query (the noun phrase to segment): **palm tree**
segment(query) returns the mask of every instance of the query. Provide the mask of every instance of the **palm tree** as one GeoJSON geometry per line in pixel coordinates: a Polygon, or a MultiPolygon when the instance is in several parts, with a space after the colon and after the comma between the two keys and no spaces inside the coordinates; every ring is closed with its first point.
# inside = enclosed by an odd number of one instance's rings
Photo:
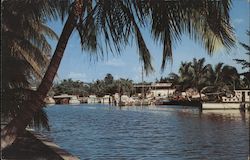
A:
{"type": "MultiPolygon", "coordinates": [[[[106,46],[119,52],[122,46],[126,45],[132,37],[135,37],[140,58],[144,63],[144,70],[148,73],[153,70],[151,63],[151,55],[142,36],[140,29],[144,27],[149,27],[155,41],[163,43],[163,53],[162,70],[165,66],[166,59],[171,59],[172,55],[172,43],[180,40],[181,36],[185,33],[189,34],[190,38],[200,43],[205,47],[209,54],[212,54],[220,45],[224,46],[228,49],[234,45],[234,38],[232,28],[230,24],[229,13],[231,2],[230,0],[213,1],[209,0],[163,1],[153,1],[149,0],[143,1],[127,1],[119,0],[115,1],[107,0],[85,1],[79,0],[75,0],[69,8],[69,14],[49,66],[44,76],[42,81],[37,90],[33,95],[32,100],[27,102],[28,109],[22,110],[22,117],[21,114],[14,119],[3,129],[1,139],[2,139],[1,148],[13,142],[17,133],[22,132],[23,130],[30,121],[30,117],[42,107],[42,102],[50,88],[59,66],[66,46],[70,36],[74,29],[78,30],[81,40],[81,44],[84,49],[92,52],[97,50],[102,54],[101,40],[105,40],[106,46]]],[[[52,11],[48,13],[54,13],[52,11]]]]}
{"type": "Polygon", "coordinates": [[[191,87],[190,80],[191,82],[192,75],[190,71],[191,63],[192,62],[182,62],[179,70],[180,78],[180,83],[183,87],[183,90],[187,90],[186,89],[191,87]]]}
{"type": "Polygon", "coordinates": [[[219,63],[214,66],[214,69],[212,68],[209,69],[208,72],[209,73],[206,79],[207,79],[207,86],[202,89],[202,93],[203,91],[204,93],[208,91],[217,96],[217,100],[221,100],[221,95],[225,95],[227,93],[235,93],[232,91],[236,88],[240,87],[240,78],[236,68],[232,66],[226,65],[223,64],[223,63],[219,63]]]}
{"type": "Polygon", "coordinates": [[[205,86],[209,85],[209,82],[207,80],[209,76],[209,71],[211,67],[210,63],[205,65],[205,58],[200,59],[198,60],[195,58],[194,58],[190,68],[190,71],[192,79],[189,83],[191,82],[193,88],[197,89],[197,90],[199,94],[201,99],[201,91],[205,86]]]}
{"type": "Polygon", "coordinates": [[[231,90],[232,90],[239,87],[240,85],[240,77],[236,68],[232,66],[226,65],[222,68],[223,78],[223,80],[226,85],[229,86],[231,90]]]}
{"type": "MultiPolygon", "coordinates": [[[[234,59],[237,63],[242,65],[242,69],[246,69],[249,70],[240,74],[244,76],[243,82],[244,80],[246,85],[249,89],[250,87],[250,70],[249,72],[250,68],[250,59],[247,60],[243,59],[234,59]]],[[[240,45],[243,46],[244,49],[248,51],[244,54],[248,55],[249,58],[250,56],[250,46],[244,43],[240,42],[240,45]]],[[[250,38],[250,31],[247,31],[247,34],[250,38]]]]}
{"type": "MultiPolygon", "coordinates": [[[[2,78],[2,107],[1,107],[3,115],[6,119],[15,117],[21,108],[25,108],[25,103],[33,92],[31,89],[32,84],[34,81],[38,81],[42,78],[44,71],[48,65],[50,57],[51,48],[46,38],[58,39],[57,35],[49,28],[45,24],[44,19],[37,19],[35,20],[30,18],[28,13],[20,9],[19,7],[20,2],[8,1],[4,1],[2,8],[2,24],[1,31],[3,40],[2,47],[2,55],[1,55],[3,64],[2,73],[4,75],[2,78]]],[[[32,125],[34,122],[35,127],[44,127],[49,129],[48,121],[47,116],[43,109],[39,109],[39,111],[33,116],[33,120],[32,125]]]]}

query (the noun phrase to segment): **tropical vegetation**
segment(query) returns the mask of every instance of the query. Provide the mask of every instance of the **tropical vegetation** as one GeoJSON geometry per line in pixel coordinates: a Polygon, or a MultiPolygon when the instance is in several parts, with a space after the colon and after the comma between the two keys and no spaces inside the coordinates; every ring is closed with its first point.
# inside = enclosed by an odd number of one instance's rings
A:
{"type": "Polygon", "coordinates": [[[223,64],[224,63],[219,63],[214,66],[210,64],[206,64],[204,58],[197,60],[195,57],[192,62],[182,62],[178,74],[174,73],[170,73],[168,77],[162,78],[160,82],[171,82],[176,86],[178,91],[182,92],[187,90],[191,88],[197,91],[200,95],[203,93],[209,95],[213,95],[213,98],[219,100],[222,95],[232,94],[234,89],[246,88],[248,86],[241,77],[236,68],[232,66],[223,64]]]}
{"type": "MultiPolygon", "coordinates": [[[[244,80],[243,78],[244,83],[248,86],[249,89],[250,87],[250,45],[242,42],[240,42],[240,45],[248,52],[244,53],[247,55],[248,59],[244,60],[246,59],[233,59],[239,64],[241,64],[243,70],[244,68],[246,71],[240,74],[244,76],[244,80]]],[[[249,36],[250,39],[250,31],[247,31],[247,35],[249,36]]]]}
{"type": "Polygon", "coordinates": [[[106,95],[114,95],[115,93],[124,94],[130,96],[134,93],[133,82],[132,80],[120,78],[120,79],[115,80],[112,75],[108,73],[104,78],[103,80],[99,80],[99,79],[91,83],[85,83],[78,80],[76,81],[71,80],[73,79],[65,79],[63,80],[59,83],[54,85],[52,89],[52,92],[54,92],[54,95],[65,94],[82,96],[97,95],[98,97],[102,97],[106,95]]]}
{"type": "MultiPolygon", "coordinates": [[[[2,106],[1,108],[2,114],[5,118],[11,118],[16,117],[20,110],[26,108],[26,103],[34,92],[31,87],[40,82],[47,66],[48,66],[51,55],[51,47],[47,39],[58,39],[57,35],[46,25],[46,22],[43,17],[31,18],[30,12],[34,12],[34,8],[28,8],[24,9],[20,8],[19,3],[15,4],[11,1],[2,2],[2,25],[1,29],[2,37],[2,73],[4,75],[2,78],[2,106]]],[[[32,124],[39,128],[42,126],[49,129],[48,119],[46,114],[41,107],[33,116],[32,124]]]]}
{"type": "MultiPolygon", "coordinates": [[[[2,131],[1,136],[1,148],[8,146],[14,141],[18,133],[22,133],[25,128],[30,122],[34,114],[38,112],[43,106],[43,101],[51,87],[62,58],[69,39],[73,31],[77,30],[80,36],[82,49],[91,53],[103,53],[102,41],[104,40],[107,48],[117,53],[133,38],[135,38],[138,48],[139,55],[144,65],[144,69],[148,73],[153,70],[151,63],[151,55],[142,36],[141,28],[149,29],[155,41],[163,44],[163,50],[162,69],[164,69],[167,59],[171,61],[172,53],[172,44],[179,41],[183,34],[188,34],[190,38],[200,43],[207,50],[208,54],[212,54],[218,47],[223,46],[228,49],[235,45],[233,29],[230,23],[230,17],[229,12],[231,4],[231,0],[213,0],[159,1],[127,1],[119,0],[115,1],[107,0],[99,0],[91,1],[75,0],[74,2],[68,1],[54,1],[50,0],[28,1],[11,1],[5,0],[0,2],[11,9],[13,5],[21,5],[18,7],[24,11],[30,8],[34,8],[33,13],[31,10],[29,18],[35,20],[38,18],[51,19],[60,16],[65,19],[65,14],[68,15],[54,53],[49,65],[37,90],[30,96],[26,102],[26,107],[20,111],[2,131]]],[[[20,17],[25,14],[20,13],[20,17]]]]}

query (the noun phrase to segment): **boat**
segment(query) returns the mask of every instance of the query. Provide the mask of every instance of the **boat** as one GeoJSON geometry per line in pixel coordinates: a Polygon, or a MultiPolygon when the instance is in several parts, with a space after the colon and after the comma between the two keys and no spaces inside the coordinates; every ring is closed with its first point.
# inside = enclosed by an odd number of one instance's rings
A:
{"type": "Polygon", "coordinates": [[[203,103],[202,105],[202,109],[208,110],[223,109],[223,110],[230,109],[244,109],[245,107],[243,103],[214,103],[208,102],[210,103],[203,103]]]}
{"type": "Polygon", "coordinates": [[[87,98],[87,102],[88,104],[99,103],[99,101],[97,97],[95,96],[97,95],[89,95],[88,100],[87,98]]]}
{"type": "Polygon", "coordinates": [[[106,96],[102,97],[101,102],[104,104],[111,104],[112,102],[112,96],[108,95],[104,95],[106,96]]]}
{"type": "Polygon", "coordinates": [[[239,90],[234,90],[235,93],[234,96],[232,95],[229,97],[222,97],[222,102],[215,103],[211,102],[206,102],[202,104],[202,109],[224,109],[222,110],[229,109],[240,109],[244,110],[246,109],[250,109],[250,89],[237,89],[239,90]]]}
{"type": "Polygon", "coordinates": [[[77,98],[76,96],[72,96],[69,101],[69,104],[80,104],[80,102],[77,98]]]}
{"type": "Polygon", "coordinates": [[[202,106],[202,102],[199,100],[169,100],[167,101],[162,101],[162,105],[176,105],[187,106],[200,107],[202,106]]]}

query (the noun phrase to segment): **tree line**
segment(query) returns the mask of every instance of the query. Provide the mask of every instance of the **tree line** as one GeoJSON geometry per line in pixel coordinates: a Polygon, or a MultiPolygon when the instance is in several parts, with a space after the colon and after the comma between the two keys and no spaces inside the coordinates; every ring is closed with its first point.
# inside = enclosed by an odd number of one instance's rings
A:
{"type": "Polygon", "coordinates": [[[116,80],[112,75],[113,74],[108,73],[104,78],[99,80],[99,79],[91,83],[84,83],[78,80],[79,81],[74,81],[71,79],[65,79],[61,81],[61,82],[54,85],[52,89],[52,93],[55,95],[64,94],[78,95],[80,96],[97,95],[98,97],[102,97],[105,95],[112,95],[116,93],[125,94],[129,96],[130,96],[134,93],[133,82],[132,80],[128,79],[121,78],[116,80]]]}
{"type": "Polygon", "coordinates": [[[181,92],[185,91],[190,88],[196,90],[199,94],[201,98],[201,93],[206,94],[212,94],[214,98],[220,99],[221,96],[229,94],[234,94],[234,89],[242,89],[249,88],[249,84],[250,80],[249,71],[242,73],[238,73],[237,69],[233,66],[227,65],[223,63],[218,63],[213,66],[210,64],[206,64],[204,58],[200,59],[195,58],[190,62],[182,62],[180,67],[178,73],[170,73],[167,77],[159,79],[159,82],[170,82],[176,87],[177,91],[181,92]]]}

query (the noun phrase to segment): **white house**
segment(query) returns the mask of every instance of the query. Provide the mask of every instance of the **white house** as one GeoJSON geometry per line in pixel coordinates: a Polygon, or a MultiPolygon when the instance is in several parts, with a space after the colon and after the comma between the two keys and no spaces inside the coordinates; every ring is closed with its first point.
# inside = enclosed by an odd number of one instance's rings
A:
{"type": "Polygon", "coordinates": [[[158,98],[168,97],[174,94],[174,93],[176,89],[175,90],[172,86],[172,83],[153,83],[153,85],[152,83],[149,91],[152,96],[158,98]]]}

